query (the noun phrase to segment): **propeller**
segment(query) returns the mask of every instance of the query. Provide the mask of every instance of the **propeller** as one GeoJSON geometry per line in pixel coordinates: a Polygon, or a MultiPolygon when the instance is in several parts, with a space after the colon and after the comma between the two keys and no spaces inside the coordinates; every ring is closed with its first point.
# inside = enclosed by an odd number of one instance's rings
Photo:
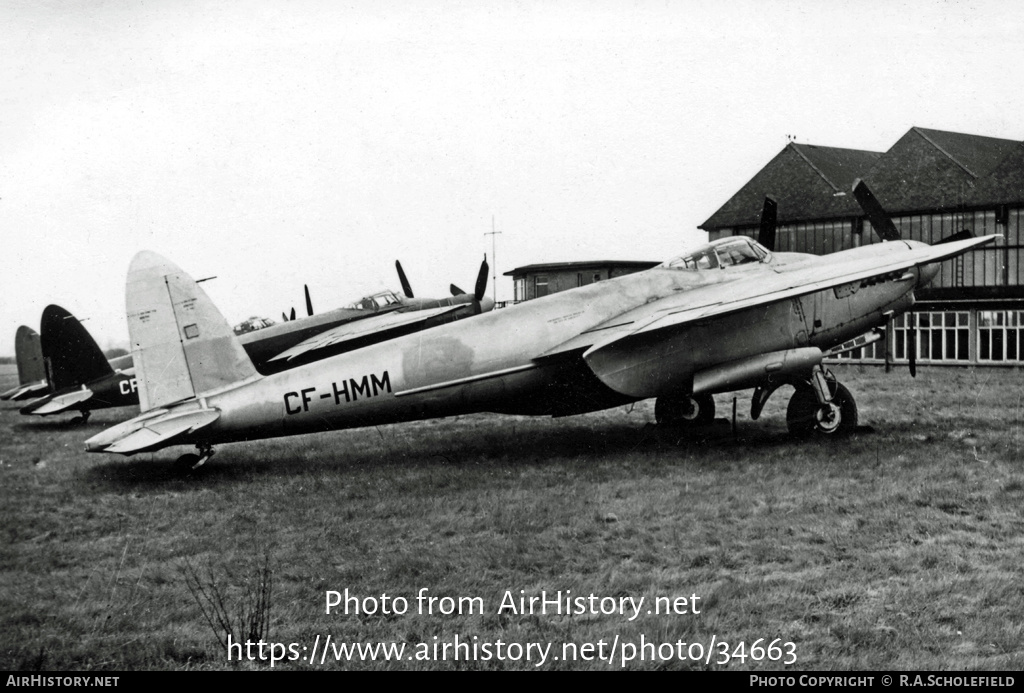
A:
{"type": "Polygon", "coordinates": [[[487,275],[489,268],[485,253],[478,275],[475,287],[474,296],[474,300],[479,304],[485,293],[487,285],[487,275]]]}
{"type": "Polygon", "coordinates": [[[766,195],[760,221],[760,228],[758,238],[758,243],[770,251],[775,251],[776,234],[777,202],[771,197],[766,195]]]}
{"type": "Polygon", "coordinates": [[[290,320],[294,321],[296,318],[296,312],[294,307],[291,308],[290,316],[290,320]]]}
{"type": "Polygon", "coordinates": [[[964,229],[959,232],[954,233],[934,243],[933,245],[939,245],[941,244],[974,238],[973,232],[968,229],[964,229]]]}
{"type": "Polygon", "coordinates": [[[400,263],[397,259],[395,263],[404,295],[408,298],[415,298],[410,284],[406,276],[400,263]]]}
{"type": "MultiPolygon", "coordinates": [[[[474,301],[478,304],[482,299],[486,291],[487,281],[487,276],[489,268],[485,255],[479,271],[474,290],[474,301]]],[[[455,284],[450,284],[450,291],[453,296],[463,295],[467,293],[455,284]]]]}
{"type": "Polygon", "coordinates": [[[314,314],[309,291],[308,285],[304,285],[304,289],[307,312],[308,317],[314,314]]]}
{"type": "Polygon", "coordinates": [[[908,345],[908,357],[910,376],[916,377],[917,342],[916,339],[916,320],[913,313],[908,312],[907,317],[909,324],[908,345]]]}
{"type": "Polygon", "coordinates": [[[282,320],[283,322],[287,322],[288,320],[287,314],[284,312],[282,312],[282,320]]]}
{"type": "MultiPolygon", "coordinates": [[[[876,198],[862,179],[856,179],[854,186],[853,193],[878,235],[885,241],[901,240],[901,236],[897,228],[876,198]]],[[[906,312],[908,324],[907,337],[907,352],[910,375],[916,378],[917,368],[917,325],[916,317],[911,311],[906,312]]],[[[975,236],[969,229],[964,229],[938,241],[934,245],[969,239],[975,236]]],[[[891,352],[887,345],[886,354],[886,371],[890,371],[891,365],[890,360],[891,352]]]]}
{"type": "Polygon", "coordinates": [[[877,199],[862,180],[858,178],[854,184],[853,193],[859,204],[871,223],[875,231],[883,241],[896,241],[901,239],[900,233],[877,199]]]}

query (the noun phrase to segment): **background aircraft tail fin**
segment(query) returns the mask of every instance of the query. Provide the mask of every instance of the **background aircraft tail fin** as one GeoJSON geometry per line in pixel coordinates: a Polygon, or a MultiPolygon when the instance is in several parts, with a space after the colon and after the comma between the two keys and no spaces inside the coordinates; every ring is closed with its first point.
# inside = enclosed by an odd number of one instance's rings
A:
{"type": "Polygon", "coordinates": [[[199,395],[259,375],[224,317],[193,278],[171,262],[153,252],[142,251],[134,257],[130,266],[126,286],[126,309],[142,412],[199,395]]]}
{"type": "Polygon", "coordinates": [[[48,380],[54,390],[78,386],[112,374],[112,369],[102,351],[87,330],[71,313],[58,305],[48,305],[42,312],[40,345],[48,380]]]}
{"type": "Polygon", "coordinates": [[[26,326],[21,326],[16,330],[15,345],[15,351],[20,385],[37,382],[45,379],[46,375],[41,346],[40,335],[34,330],[26,326]]]}

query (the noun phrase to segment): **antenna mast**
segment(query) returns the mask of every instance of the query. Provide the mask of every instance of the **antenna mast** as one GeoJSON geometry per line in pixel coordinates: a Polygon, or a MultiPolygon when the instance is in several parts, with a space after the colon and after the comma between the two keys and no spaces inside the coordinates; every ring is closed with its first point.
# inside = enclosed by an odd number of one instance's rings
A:
{"type": "Polygon", "coordinates": [[[492,266],[493,270],[492,275],[492,280],[494,295],[494,300],[496,306],[498,302],[497,285],[497,272],[496,249],[496,235],[499,235],[503,232],[497,232],[495,229],[495,219],[493,214],[492,217],[492,231],[483,235],[488,235],[492,236],[492,266]]]}

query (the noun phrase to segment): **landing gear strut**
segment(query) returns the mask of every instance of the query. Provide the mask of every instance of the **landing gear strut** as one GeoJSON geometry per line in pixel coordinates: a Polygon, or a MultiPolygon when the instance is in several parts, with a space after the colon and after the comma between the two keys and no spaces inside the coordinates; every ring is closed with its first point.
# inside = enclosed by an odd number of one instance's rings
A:
{"type": "Polygon", "coordinates": [[[655,417],[657,424],[665,426],[692,427],[708,424],[714,420],[715,402],[711,394],[696,394],[698,395],[674,396],[664,396],[657,398],[655,406],[655,417]]]}
{"type": "Polygon", "coordinates": [[[843,436],[854,432],[857,426],[858,414],[855,401],[849,390],[837,381],[831,373],[819,368],[814,371],[810,380],[794,384],[796,388],[787,407],[787,426],[790,434],[796,437],[807,437],[815,433],[830,436],[843,436]]]}
{"type": "Polygon", "coordinates": [[[85,425],[87,422],[91,414],[91,410],[83,410],[79,412],[80,414],[80,418],[73,420],[73,423],[77,425],[85,425]]]}
{"type": "Polygon", "coordinates": [[[176,460],[174,464],[175,469],[183,474],[187,474],[205,464],[215,453],[211,445],[207,444],[197,445],[197,450],[198,454],[191,453],[183,455],[176,460]]]}

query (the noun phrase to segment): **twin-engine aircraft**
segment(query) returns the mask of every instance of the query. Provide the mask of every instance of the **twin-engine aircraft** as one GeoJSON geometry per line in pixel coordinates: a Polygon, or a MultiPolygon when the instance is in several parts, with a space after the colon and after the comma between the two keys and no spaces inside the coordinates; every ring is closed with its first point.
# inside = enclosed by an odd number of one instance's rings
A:
{"type": "MultiPolygon", "coordinates": [[[[474,293],[469,294],[452,285],[452,296],[440,299],[415,298],[400,264],[396,264],[406,297],[400,298],[388,291],[368,296],[346,307],[314,315],[307,293],[308,317],[242,332],[235,327],[233,331],[257,370],[264,374],[275,373],[326,357],[491,310],[495,302],[485,296],[488,266],[485,259],[479,271],[474,293]]],[[[42,339],[28,328],[19,329],[16,339],[20,378],[23,352],[28,369],[37,363],[43,382],[23,385],[11,394],[44,395],[23,407],[20,413],[47,416],[76,410],[84,423],[95,409],[139,404],[133,356],[125,356],[108,363],[94,339],[75,317],[59,306],[51,305],[44,309],[41,321],[42,339]],[[39,347],[38,359],[32,351],[33,345],[39,347]]]]}
{"type": "Polygon", "coordinates": [[[479,412],[561,416],[598,410],[653,397],[658,422],[697,426],[714,418],[714,394],[753,387],[752,418],[757,419],[771,393],[784,384],[796,386],[787,410],[787,426],[795,435],[843,434],[857,427],[857,409],[852,395],[822,364],[825,353],[882,325],[914,304],[914,291],[938,273],[939,263],[996,239],[989,235],[929,246],[915,241],[893,240],[820,256],[775,252],[744,236],[717,240],[646,271],[550,295],[468,320],[398,338],[269,376],[261,375],[212,302],[186,272],[152,252],[140,252],[132,261],[127,280],[127,311],[143,414],[86,440],[86,450],[129,455],[176,445],[195,445],[198,453],[182,455],[177,464],[192,469],[210,458],[215,444],[479,412]]]}

